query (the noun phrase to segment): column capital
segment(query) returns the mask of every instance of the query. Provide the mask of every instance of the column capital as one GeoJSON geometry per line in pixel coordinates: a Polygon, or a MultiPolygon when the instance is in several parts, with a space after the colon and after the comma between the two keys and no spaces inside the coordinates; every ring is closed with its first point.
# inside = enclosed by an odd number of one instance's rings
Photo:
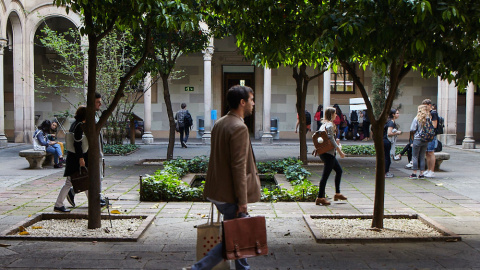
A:
{"type": "Polygon", "coordinates": [[[4,52],[4,47],[5,49],[8,45],[8,40],[4,38],[0,38],[0,54],[3,54],[4,52]]]}
{"type": "Polygon", "coordinates": [[[211,61],[213,56],[214,50],[214,48],[210,46],[208,47],[207,47],[202,51],[204,54],[204,60],[207,61],[211,61]]]}

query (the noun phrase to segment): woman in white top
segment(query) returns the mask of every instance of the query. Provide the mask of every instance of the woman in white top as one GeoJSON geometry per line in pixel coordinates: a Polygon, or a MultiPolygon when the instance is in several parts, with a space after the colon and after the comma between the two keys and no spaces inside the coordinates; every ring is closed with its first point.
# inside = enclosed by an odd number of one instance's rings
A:
{"type": "Polygon", "coordinates": [[[329,139],[335,147],[335,148],[327,152],[320,155],[320,157],[324,164],[324,168],[322,176],[319,187],[319,193],[315,203],[318,205],[330,205],[330,203],[325,197],[325,189],[328,178],[332,170],[335,170],[336,174],[335,179],[335,187],[336,193],[334,196],[334,201],[341,200],[347,200],[347,198],[340,193],[340,185],[342,173],[342,169],[338,161],[335,156],[337,151],[341,158],[344,158],[345,154],[341,151],[341,146],[339,143],[339,139],[335,139],[335,131],[336,127],[333,121],[336,116],[336,109],[332,107],[328,107],[324,112],[324,120],[321,122],[323,123],[319,130],[322,131],[326,131],[327,135],[329,139]]]}

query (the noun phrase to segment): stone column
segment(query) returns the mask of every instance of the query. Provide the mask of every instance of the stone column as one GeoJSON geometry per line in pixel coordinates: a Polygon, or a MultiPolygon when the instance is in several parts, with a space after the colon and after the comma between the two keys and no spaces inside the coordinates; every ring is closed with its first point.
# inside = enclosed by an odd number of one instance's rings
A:
{"type": "Polygon", "coordinates": [[[151,77],[150,73],[146,75],[144,88],[145,86],[144,94],[143,99],[144,97],[144,133],[142,137],[142,142],[145,144],[152,144],[154,140],[151,130],[152,111],[151,98],[152,88],[151,77]]]}
{"type": "Polygon", "coordinates": [[[457,105],[458,93],[457,88],[454,83],[449,84],[448,81],[443,80],[440,78],[438,78],[438,86],[437,107],[437,111],[444,119],[445,128],[444,129],[444,134],[440,134],[436,137],[445,145],[456,145],[457,129],[457,105]]]}
{"type": "Polygon", "coordinates": [[[270,130],[271,126],[270,120],[271,118],[270,111],[271,113],[271,69],[269,68],[265,68],[264,71],[264,92],[263,115],[263,134],[261,139],[263,144],[272,144],[273,140],[273,137],[270,130]]]}
{"type": "Polygon", "coordinates": [[[0,147],[4,147],[7,146],[7,138],[5,135],[5,124],[4,117],[5,113],[4,106],[4,49],[7,45],[7,40],[3,38],[0,38],[0,147]]]}
{"type": "Polygon", "coordinates": [[[203,51],[204,61],[204,134],[202,137],[202,142],[205,144],[210,144],[211,140],[211,136],[212,122],[211,118],[212,102],[212,59],[214,51],[213,46],[209,46],[203,51]]]}
{"type": "Polygon", "coordinates": [[[331,77],[331,70],[329,69],[323,73],[323,106],[325,112],[326,108],[330,107],[330,99],[331,77]]]}
{"type": "Polygon", "coordinates": [[[465,149],[474,149],[475,147],[475,142],[473,134],[474,132],[474,95],[475,87],[473,83],[469,83],[468,88],[467,86],[466,101],[466,124],[465,137],[462,143],[462,148],[465,149]]]}

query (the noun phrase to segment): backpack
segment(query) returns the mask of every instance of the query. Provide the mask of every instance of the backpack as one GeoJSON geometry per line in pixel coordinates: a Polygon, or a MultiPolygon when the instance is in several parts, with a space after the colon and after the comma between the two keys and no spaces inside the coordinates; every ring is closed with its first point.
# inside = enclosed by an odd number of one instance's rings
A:
{"type": "Polygon", "coordinates": [[[356,110],[352,111],[350,118],[351,122],[358,122],[358,115],[356,111],[354,111],[356,110]]]}
{"type": "Polygon", "coordinates": [[[183,120],[185,128],[186,127],[191,127],[193,124],[193,120],[191,114],[187,111],[185,115],[183,120]]]}
{"type": "Polygon", "coordinates": [[[311,125],[311,114],[307,111],[305,111],[306,121],[306,125],[308,125],[306,126],[311,125]]]}
{"type": "Polygon", "coordinates": [[[436,134],[444,134],[444,129],[445,125],[444,122],[444,118],[440,116],[438,116],[437,126],[436,130],[436,134]]]}
{"type": "Polygon", "coordinates": [[[431,120],[429,119],[431,118],[427,118],[425,123],[422,128],[420,134],[420,140],[423,142],[429,142],[433,140],[435,136],[435,129],[431,120]]]}

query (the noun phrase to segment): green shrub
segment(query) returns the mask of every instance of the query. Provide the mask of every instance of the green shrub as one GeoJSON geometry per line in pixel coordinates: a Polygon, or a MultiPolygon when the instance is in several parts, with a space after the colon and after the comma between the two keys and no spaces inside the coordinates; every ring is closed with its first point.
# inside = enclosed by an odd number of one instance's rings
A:
{"type": "MultiPolygon", "coordinates": [[[[153,176],[147,175],[142,180],[141,201],[199,201],[203,200],[204,180],[201,186],[197,187],[191,187],[186,183],[180,180],[186,173],[206,173],[208,166],[209,159],[205,156],[199,156],[188,161],[181,158],[163,162],[164,169],[156,171],[153,176]]],[[[286,158],[278,161],[262,162],[258,162],[257,166],[260,174],[272,175],[278,173],[284,173],[286,177],[294,186],[293,190],[288,191],[285,189],[273,187],[264,188],[262,191],[262,201],[311,201],[315,199],[318,192],[318,187],[313,185],[307,178],[311,175],[302,165],[300,160],[293,158],[286,158]]]]}
{"type": "MultiPolygon", "coordinates": [[[[368,155],[375,156],[376,153],[374,145],[344,145],[342,146],[342,150],[345,154],[352,155],[368,155]]],[[[397,146],[396,149],[396,154],[398,154],[402,151],[403,147],[397,146]]]]}
{"type": "Polygon", "coordinates": [[[112,145],[106,144],[108,145],[104,145],[103,149],[105,154],[109,154],[124,155],[132,152],[139,148],[139,146],[138,145],[130,144],[116,145],[112,145]]]}

